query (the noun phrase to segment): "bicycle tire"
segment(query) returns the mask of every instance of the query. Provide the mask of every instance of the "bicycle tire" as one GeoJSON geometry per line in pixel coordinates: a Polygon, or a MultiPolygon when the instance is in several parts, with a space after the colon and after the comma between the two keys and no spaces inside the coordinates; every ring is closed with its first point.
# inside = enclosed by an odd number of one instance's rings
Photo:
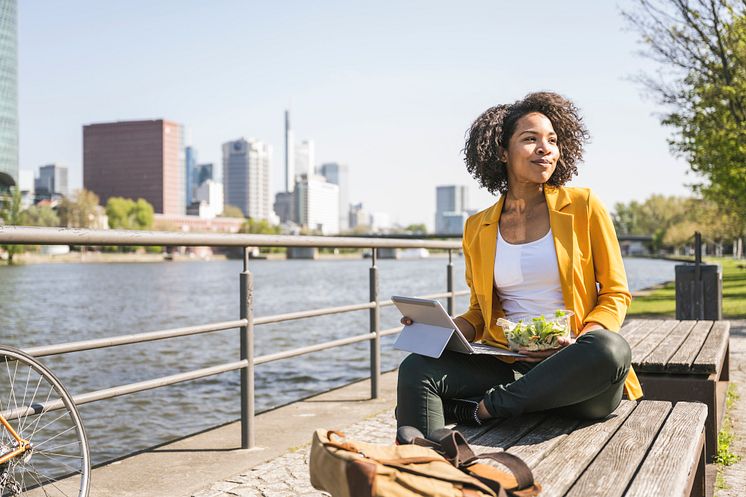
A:
{"type": "MultiPolygon", "coordinates": [[[[88,497],[90,483],[90,453],[87,438],[79,412],[72,397],[57,377],[43,364],[33,357],[16,348],[0,345],[0,412],[8,421],[21,438],[28,440],[31,444],[31,451],[0,465],[0,496],[31,496],[88,497]]],[[[0,450],[4,453],[18,444],[6,428],[0,425],[0,450]]]]}

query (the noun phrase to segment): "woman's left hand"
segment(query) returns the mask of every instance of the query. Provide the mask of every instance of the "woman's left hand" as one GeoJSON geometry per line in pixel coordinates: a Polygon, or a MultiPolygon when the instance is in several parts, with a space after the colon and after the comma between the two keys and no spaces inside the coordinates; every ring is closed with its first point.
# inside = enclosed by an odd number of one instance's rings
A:
{"type": "Polygon", "coordinates": [[[541,350],[542,351],[532,351],[524,349],[517,350],[518,352],[526,356],[525,358],[518,358],[515,360],[519,361],[532,363],[536,363],[540,362],[562,350],[576,341],[576,338],[571,338],[559,337],[557,340],[559,345],[557,348],[541,350]]]}

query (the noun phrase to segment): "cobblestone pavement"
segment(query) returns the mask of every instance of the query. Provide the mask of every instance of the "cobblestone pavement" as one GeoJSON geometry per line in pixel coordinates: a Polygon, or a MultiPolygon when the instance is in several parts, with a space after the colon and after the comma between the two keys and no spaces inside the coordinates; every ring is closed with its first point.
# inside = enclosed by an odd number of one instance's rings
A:
{"type": "Polygon", "coordinates": [[[746,320],[737,321],[733,320],[731,324],[730,357],[730,381],[739,396],[727,413],[732,422],[732,431],[734,435],[734,439],[731,444],[731,452],[741,457],[740,461],[733,465],[724,469],[723,476],[724,488],[715,490],[716,497],[743,497],[746,493],[746,320]]]}
{"type": "MultiPolygon", "coordinates": [[[[283,455],[273,460],[250,469],[225,481],[216,483],[205,489],[192,495],[192,497],[320,497],[329,495],[314,489],[309,483],[308,462],[310,448],[310,432],[309,435],[309,444],[297,450],[283,455]]],[[[354,424],[348,427],[341,427],[342,431],[352,439],[373,443],[393,443],[396,427],[393,412],[389,410],[369,419],[354,424]]]]}
{"type": "MultiPolygon", "coordinates": [[[[191,496],[193,497],[318,497],[329,495],[311,488],[308,473],[309,444],[293,452],[288,453],[222,482],[216,483],[191,496]]],[[[730,351],[730,379],[738,394],[738,398],[728,412],[733,424],[734,439],[730,450],[742,458],[739,462],[725,469],[723,475],[724,488],[715,490],[716,497],[743,497],[746,493],[746,410],[746,321],[732,321],[730,351]]],[[[362,421],[342,429],[350,438],[373,443],[391,443],[395,435],[395,421],[392,411],[387,411],[367,420],[362,421]]]]}

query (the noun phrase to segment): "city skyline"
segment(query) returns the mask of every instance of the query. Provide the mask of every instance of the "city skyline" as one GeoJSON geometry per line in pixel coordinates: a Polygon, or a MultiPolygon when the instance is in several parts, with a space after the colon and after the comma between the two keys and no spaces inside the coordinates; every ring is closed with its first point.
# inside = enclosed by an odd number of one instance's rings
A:
{"type": "MultiPolygon", "coordinates": [[[[484,109],[497,103],[512,101],[533,90],[553,89],[573,99],[582,110],[593,138],[578,177],[570,185],[590,186],[610,209],[616,201],[642,200],[653,193],[688,194],[686,165],[670,156],[666,142],[668,134],[653,114],[660,109],[640,96],[641,89],[628,79],[652,64],[636,55],[636,35],[623,31],[623,22],[615,6],[591,2],[564,6],[542,1],[537,8],[563,26],[561,35],[536,33],[522,38],[521,49],[511,44],[537,21],[520,6],[473,2],[455,9],[445,2],[393,4],[386,8],[325,2],[313,8],[299,3],[291,9],[260,5],[251,8],[267,22],[252,31],[235,30],[248,7],[240,2],[221,2],[208,6],[185,2],[141,3],[148,16],[105,4],[89,10],[90,2],[75,1],[65,6],[19,4],[21,169],[57,162],[70,166],[70,190],[81,186],[81,125],[92,122],[168,117],[189,127],[201,163],[221,163],[221,144],[237,136],[251,136],[283,151],[283,110],[291,110],[294,135],[314,139],[316,163],[335,162],[350,164],[350,201],[363,203],[372,211],[387,211],[398,224],[424,223],[433,228],[434,187],[443,184],[467,184],[473,209],[483,209],[496,199],[480,189],[465,171],[460,153],[465,129],[484,109]],[[174,27],[204,19],[205,35],[193,40],[174,27]],[[235,62],[229,55],[244,50],[255,54],[251,70],[235,62]],[[186,80],[179,72],[183,65],[196,68],[186,80]],[[184,50],[172,51],[163,41],[176,41],[184,50]],[[52,86],[45,76],[52,73],[59,77],[52,86]],[[140,34],[130,37],[132,25],[140,34]],[[591,16],[597,23],[581,22],[591,16]]],[[[284,153],[273,160],[271,193],[282,191],[284,153]]]]}

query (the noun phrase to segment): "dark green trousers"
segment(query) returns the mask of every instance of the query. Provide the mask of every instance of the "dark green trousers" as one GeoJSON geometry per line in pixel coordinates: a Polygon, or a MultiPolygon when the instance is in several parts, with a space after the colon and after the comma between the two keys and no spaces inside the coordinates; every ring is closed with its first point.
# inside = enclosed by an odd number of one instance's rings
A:
{"type": "Polygon", "coordinates": [[[595,330],[581,335],[576,342],[539,363],[516,362],[510,365],[490,355],[469,355],[447,351],[438,359],[412,354],[406,357],[398,369],[397,424],[413,426],[426,434],[443,427],[445,423],[442,403],[444,399],[456,398],[482,400],[493,417],[513,417],[524,413],[555,409],[559,414],[586,419],[603,418],[613,411],[621,401],[624,383],[630,368],[631,352],[628,344],[619,334],[605,330],[595,330]],[[516,372],[523,374],[516,380],[516,372]]]}

